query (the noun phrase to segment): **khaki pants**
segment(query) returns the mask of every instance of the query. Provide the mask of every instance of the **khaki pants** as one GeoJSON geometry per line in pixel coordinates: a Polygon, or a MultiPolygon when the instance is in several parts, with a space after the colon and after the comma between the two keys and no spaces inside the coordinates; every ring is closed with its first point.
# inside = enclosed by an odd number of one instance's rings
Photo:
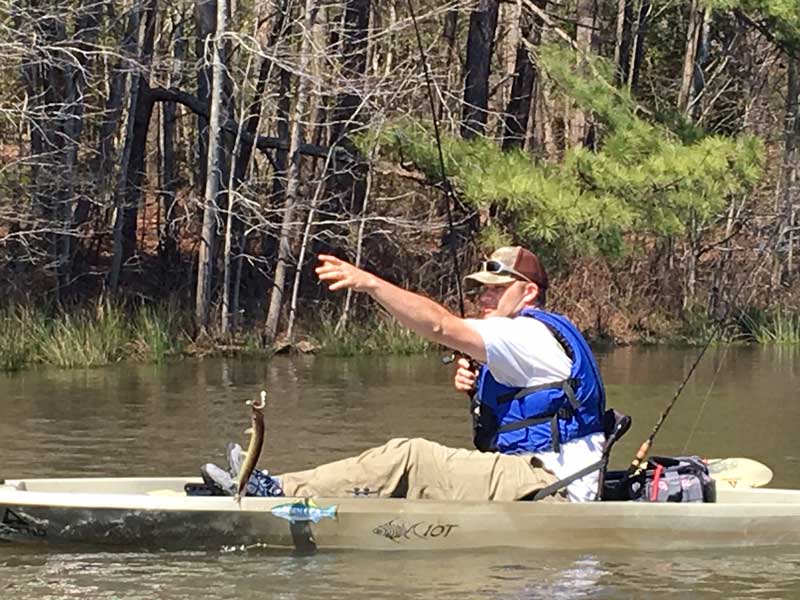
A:
{"type": "MultiPolygon", "coordinates": [[[[423,439],[396,438],[379,447],[370,449],[358,456],[319,466],[310,470],[280,475],[281,484],[286,496],[346,497],[356,495],[365,495],[371,497],[406,497],[412,499],[485,500],[518,500],[557,481],[555,475],[542,468],[538,460],[529,455],[507,455],[451,448],[423,439]]],[[[558,494],[547,499],[551,501],[565,500],[558,494]]]]}

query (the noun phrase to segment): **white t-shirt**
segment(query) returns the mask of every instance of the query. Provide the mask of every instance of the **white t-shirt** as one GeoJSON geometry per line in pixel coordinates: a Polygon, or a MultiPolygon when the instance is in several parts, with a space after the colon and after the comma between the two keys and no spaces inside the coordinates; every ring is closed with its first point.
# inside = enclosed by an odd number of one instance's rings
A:
{"type": "MultiPolygon", "coordinates": [[[[572,363],[563,348],[546,325],[535,319],[527,317],[491,317],[483,320],[467,319],[467,323],[479,332],[486,348],[488,368],[498,382],[511,387],[526,387],[561,381],[569,377],[572,363]]],[[[546,468],[560,478],[564,478],[601,459],[605,435],[599,432],[561,444],[560,452],[549,451],[534,454],[546,468]]],[[[567,493],[570,501],[592,501],[596,496],[599,473],[596,471],[568,485],[567,493]]]]}

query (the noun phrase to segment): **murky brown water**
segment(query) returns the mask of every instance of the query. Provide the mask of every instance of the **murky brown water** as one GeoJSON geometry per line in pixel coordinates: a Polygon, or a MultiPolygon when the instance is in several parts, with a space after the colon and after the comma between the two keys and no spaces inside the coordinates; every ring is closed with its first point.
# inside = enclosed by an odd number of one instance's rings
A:
{"type": "MultiPolygon", "coordinates": [[[[470,443],[464,399],[450,389],[450,372],[433,358],[334,359],[321,357],[281,358],[269,362],[215,361],[174,363],[164,367],[128,365],[89,371],[41,370],[0,377],[0,477],[108,475],[112,476],[194,474],[204,461],[221,461],[226,440],[247,441],[243,431],[248,417],[244,402],[265,387],[269,393],[268,438],[262,465],[274,471],[294,470],[350,455],[395,436],[424,436],[453,446],[470,443]]],[[[0,598],[235,598],[552,598],[689,597],[800,598],[800,548],[639,555],[602,550],[580,554],[511,551],[427,553],[325,553],[303,558],[266,552],[106,553],[0,545],[0,598]]],[[[688,451],[709,456],[748,456],[769,464],[775,472],[774,487],[800,487],[800,443],[796,442],[800,415],[800,353],[789,349],[735,349],[710,351],[657,439],[656,453],[671,454],[688,451]]],[[[633,431],[616,447],[617,464],[624,465],[649,431],[696,356],[696,351],[621,349],[600,357],[611,404],[634,416],[633,431]]]]}

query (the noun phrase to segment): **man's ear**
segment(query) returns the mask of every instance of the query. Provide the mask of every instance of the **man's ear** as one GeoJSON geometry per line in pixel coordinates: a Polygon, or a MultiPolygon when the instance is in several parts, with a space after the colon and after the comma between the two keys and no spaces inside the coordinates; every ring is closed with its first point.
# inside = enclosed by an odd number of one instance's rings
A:
{"type": "Polygon", "coordinates": [[[526,304],[536,304],[539,294],[539,288],[537,284],[533,282],[527,282],[525,285],[525,290],[523,298],[526,304]]]}

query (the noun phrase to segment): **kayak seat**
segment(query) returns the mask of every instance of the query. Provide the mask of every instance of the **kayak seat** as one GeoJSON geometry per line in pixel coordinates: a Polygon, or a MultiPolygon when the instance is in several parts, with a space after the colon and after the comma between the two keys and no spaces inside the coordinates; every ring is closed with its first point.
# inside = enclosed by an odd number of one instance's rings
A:
{"type": "Polygon", "coordinates": [[[524,501],[537,501],[554,494],[565,488],[573,482],[589,474],[599,471],[597,500],[605,499],[605,487],[606,473],[611,451],[614,445],[629,429],[632,421],[631,417],[613,409],[609,409],[604,414],[603,419],[604,431],[606,439],[600,460],[546,487],[520,499],[524,501]]]}
{"type": "Polygon", "coordinates": [[[630,428],[632,422],[632,418],[614,409],[610,409],[605,412],[603,421],[606,440],[603,450],[601,461],[602,463],[598,484],[597,500],[607,500],[606,488],[607,470],[611,451],[615,443],[624,436],[630,428]]]}

